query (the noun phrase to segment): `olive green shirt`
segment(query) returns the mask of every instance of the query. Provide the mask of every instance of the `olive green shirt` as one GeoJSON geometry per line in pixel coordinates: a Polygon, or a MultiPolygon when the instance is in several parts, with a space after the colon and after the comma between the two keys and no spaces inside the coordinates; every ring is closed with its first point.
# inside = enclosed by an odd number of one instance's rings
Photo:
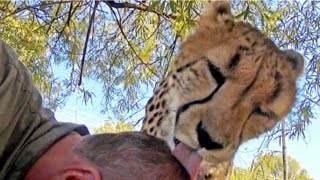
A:
{"type": "Polygon", "coordinates": [[[65,136],[71,133],[76,132],[81,135],[85,135],[89,133],[86,126],[69,123],[61,123],[56,121],[51,111],[43,107],[41,95],[32,82],[31,74],[27,69],[18,59],[17,55],[13,49],[0,40],[0,180],[23,179],[28,170],[43,153],[46,149],[65,136]]]}

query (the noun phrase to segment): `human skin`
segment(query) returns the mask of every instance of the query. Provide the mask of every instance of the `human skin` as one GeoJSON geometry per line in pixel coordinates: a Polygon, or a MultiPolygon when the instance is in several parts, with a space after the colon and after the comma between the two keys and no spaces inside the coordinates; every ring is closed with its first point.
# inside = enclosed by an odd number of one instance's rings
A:
{"type": "MultiPolygon", "coordinates": [[[[74,150],[75,146],[80,143],[83,137],[77,134],[72,134],[63,138],[50,147],[35,163],[30,169],[27,174],[25,178],[27,180],[37,180],[48,179],[52,180],[59,179],[63,179],[90,180],[100,180],[102,179],[96,166],[91,162],[75,153],[74,150]]],[[[179,143],[172,153],[183,165],[187,170],[192,180],[195,180],[199,171],[201,161],[201,157],[194,151],[185,145],[179,143]]]]}

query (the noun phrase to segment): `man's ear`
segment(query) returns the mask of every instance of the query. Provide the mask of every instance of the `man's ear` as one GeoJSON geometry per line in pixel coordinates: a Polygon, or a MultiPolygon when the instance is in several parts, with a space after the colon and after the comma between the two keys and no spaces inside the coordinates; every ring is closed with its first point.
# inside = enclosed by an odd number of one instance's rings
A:
{"type": "Polygon", "coordinates": [[[85,165],[73,165],[69,166],[66,168],[65,169],[62,176],[63,176],[63,180],[101,180],[100,174],[97,169],[89,165],[83,164],[85,165]]]}

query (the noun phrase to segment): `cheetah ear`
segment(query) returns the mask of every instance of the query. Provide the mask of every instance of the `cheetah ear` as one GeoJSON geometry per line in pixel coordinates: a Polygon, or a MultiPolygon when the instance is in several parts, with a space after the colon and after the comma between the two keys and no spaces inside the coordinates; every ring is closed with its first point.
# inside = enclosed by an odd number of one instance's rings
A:
{"type": "Polygon", "coordinates": [[[302,74],[304,67],[304,59],[302,55],[293,50],[285,50],[286,58],[284,58],[288,61],[295,73],[295,78],[296,78],[302,74]]]}
{"type": "Polygon", "coordinates": [[[233,24],[233,16],[231,13],[231,7],[229,2],[227,1],[212,1],[212,0],[207,3],[207,9],[200,17],[200,24],[205,25],[229,25],[233,24]]]}

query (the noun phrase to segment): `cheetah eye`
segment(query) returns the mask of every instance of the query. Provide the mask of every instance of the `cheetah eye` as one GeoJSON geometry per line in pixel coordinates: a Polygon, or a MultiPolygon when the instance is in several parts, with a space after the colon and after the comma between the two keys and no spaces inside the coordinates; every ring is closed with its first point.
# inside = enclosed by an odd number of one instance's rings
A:
{"type": "Polygon", "coordinates": [[[263,110],[259,107],[255,107],[257,108],[253,109],[252,114],[255,115],[260,115],[268,118],[269,119],[275,119],[276,116],[274,112],[270,111],[269,112],[261,111],[263,110]]]}
{"type": "Polygon", "coordinates": [[[228,13],[227,9],[224,7],[219,7],[217,10],[217,11],[219,15],[223,15],[228,13]]]}

